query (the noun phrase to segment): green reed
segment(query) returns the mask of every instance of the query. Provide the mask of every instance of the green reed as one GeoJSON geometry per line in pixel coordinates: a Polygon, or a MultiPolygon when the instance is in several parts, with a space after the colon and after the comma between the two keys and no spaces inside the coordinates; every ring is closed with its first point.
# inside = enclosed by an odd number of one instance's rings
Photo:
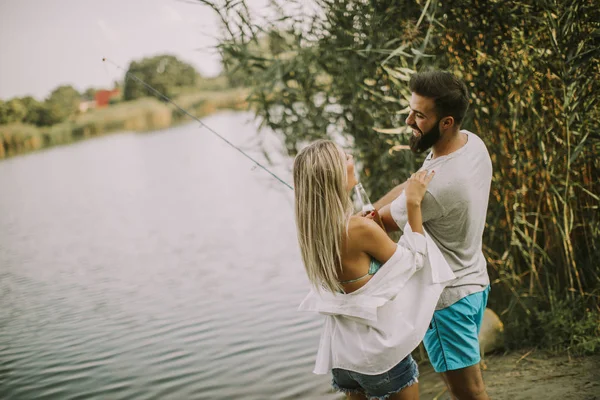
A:
{"type": "Polygon", "coordinates": [[[251,89],[250,102],[265,124],[281,133],[291,154],[303,143],[320,137],[342,135],[349,139],[357,159],[361,160],[364,182],[375,198],[402,181],[423,161],[402,150],[408,139],[403,135],[409,95],[407,85],[411,72],[433,68],[450,70],[467,80],[471,93],[471,108],[465,126],[480,135],[489,148],[494,170],[483,249],[487,259],[492,283],[490,305],[506,323],[509,347],[534,346],[585,353],[600,350],[600,267],[600,158],[600,9],[593,0],[562,2],[550,0],[506,1],[377,1],[317,0],[321,13],[303,16],[279,10],[281,24],[267,27],[256,25],[247,10],[238,3],[201,1],[217,12],[229,34],[218,45],[232,79],[243,80],[251,89]]]}

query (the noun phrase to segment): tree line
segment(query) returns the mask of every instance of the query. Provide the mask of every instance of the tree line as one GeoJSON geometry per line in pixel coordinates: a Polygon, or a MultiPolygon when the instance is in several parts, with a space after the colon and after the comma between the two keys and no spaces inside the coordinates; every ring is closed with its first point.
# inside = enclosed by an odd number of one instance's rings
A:
{"type": "MultiPolygon", "coordinates": [[[[23,123],[41,127],[53,125],[67,120],[78,112],[81,101],[93,101],[97,89],[90,88],[81,93],[71,85],[61,85],[52,91],[47,98],[41,101],[31,96],[17,97],[7,100],[0,100],[0,124],[23,123]]],[[[126,77],[134,76],[144,81],[155,89],[169,97],[173,96],[183,89],[193,87],[198,83],[201,78],[197,71],[189,64],[178,59],[174,56],[165,54],[133,61],[130,64],[123,85],[122,101],[129,101],[155,94],[134,79],[126,77]]],[[[121,84],[115,81],[115,88],[120,88],[121,84]]]]}
{"type": "Polygon", "coordinates": [[[13,98],[7,101],[0,100],[0,124],[23,123],[39,126],[50,126],[63,121],[76,112],[81,98],[81,94],[76,89],[69,85],[63,85],[53,90],[45,100],[39,101],[31,96],[27,96],[22,98],[13,98]]]}

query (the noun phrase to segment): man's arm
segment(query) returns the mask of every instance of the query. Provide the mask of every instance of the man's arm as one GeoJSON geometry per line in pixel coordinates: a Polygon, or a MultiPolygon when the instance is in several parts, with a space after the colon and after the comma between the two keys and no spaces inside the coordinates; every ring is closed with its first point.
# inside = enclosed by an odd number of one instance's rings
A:
{"type": "Polygon", "coordinates": [[[376,202],[374,204],[375,209],[377,214],[375,218],[380,220],[382,225],[386,232],[394,232],[399,230],[399,228],[394,220],[391,215],[390,205],[404,190],[406,186],[407,181],[395,187],[380,199],[376,202]]]}
{"type": "Polygon", "coordinates": [[[391,214],[391,204],[388,204],[381,208],[378,212],[382,223],[386,232],[395,232],[400,230],[396,222],[393,218],[391,214]]]}
{"type": "Polygon", "coordinates": [[[394,200],[403,192],[407,182],[403,183],[395,187],[380,199],[374,203],[375,209],[379,211],[381,209],[385,206],[390,204],[394,200]]]}

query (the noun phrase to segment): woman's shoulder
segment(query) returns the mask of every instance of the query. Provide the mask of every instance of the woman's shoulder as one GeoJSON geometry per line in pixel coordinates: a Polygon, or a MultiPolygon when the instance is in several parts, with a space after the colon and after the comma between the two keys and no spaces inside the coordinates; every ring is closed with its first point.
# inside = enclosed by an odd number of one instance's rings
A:
{"type": "Polygon", "coordinates": [[[376,222],[368,218],[359,216],[351,216],[348,229],[349,238],[357,240],[361,240],[376,235],[381,229],[376,222]]]}

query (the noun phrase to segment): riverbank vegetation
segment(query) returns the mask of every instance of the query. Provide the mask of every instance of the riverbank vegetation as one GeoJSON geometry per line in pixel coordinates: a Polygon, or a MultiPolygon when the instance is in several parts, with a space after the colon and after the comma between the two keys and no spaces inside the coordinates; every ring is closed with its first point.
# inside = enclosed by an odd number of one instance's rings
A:
{"type": "MultiPolygon", "coordinates": [[[[133,79],[125,79],[123,94],[118,81],[113,89],[104,91],[106,104],[100,104],[103,99],[95,89],[88,89],[82,94],[70,86],[59,86],[42,102],[29,97],[0,101],[0,159],[74,141],[118,131],[133,131],[140,132],[165,128],[191,119],[190,118],[133,79]]],[[[246,99],[247,93],[245,89],[232,87],[226,77],[201,78],[192,67],[167,54],[132,62],[128,72],[142,80],[169,97],[177,104],[196,117],[206,116],[220,109],[247,109],[246,99]]]]}
{"type": "Polygon", "coordinates": [[[497,1],[466,0],[450,2],[431,0],[392,1],[316,0],[317,9],[307,14],[302,1],[287,1],[272,25],[257,24],[243,2],[200,1],[218,14],[227,33],[218,46],[232,77],[251,88],[250,104],[266,125],[283,135],[289,153],[293,155],[304,142],[340,133],[351,139],[355,156],[363,164],[362,179],[375,199],[408,177],[423,160],[403,150],[408,141],[404,121],[407,115],[409,93],[407,82],[413,72],[435,68],[449,70],[466,80],[471,92],[470,112],[464,127],[480,135],[490,150],[494,171],[483,247],[492,281],[490,305],[505,321],[508,348],[539,347],[579,354],[595,353],[600,350],[600,160],[600,24],[600,10],[593,0],[558,2],[549,0],[497,1]]]}

